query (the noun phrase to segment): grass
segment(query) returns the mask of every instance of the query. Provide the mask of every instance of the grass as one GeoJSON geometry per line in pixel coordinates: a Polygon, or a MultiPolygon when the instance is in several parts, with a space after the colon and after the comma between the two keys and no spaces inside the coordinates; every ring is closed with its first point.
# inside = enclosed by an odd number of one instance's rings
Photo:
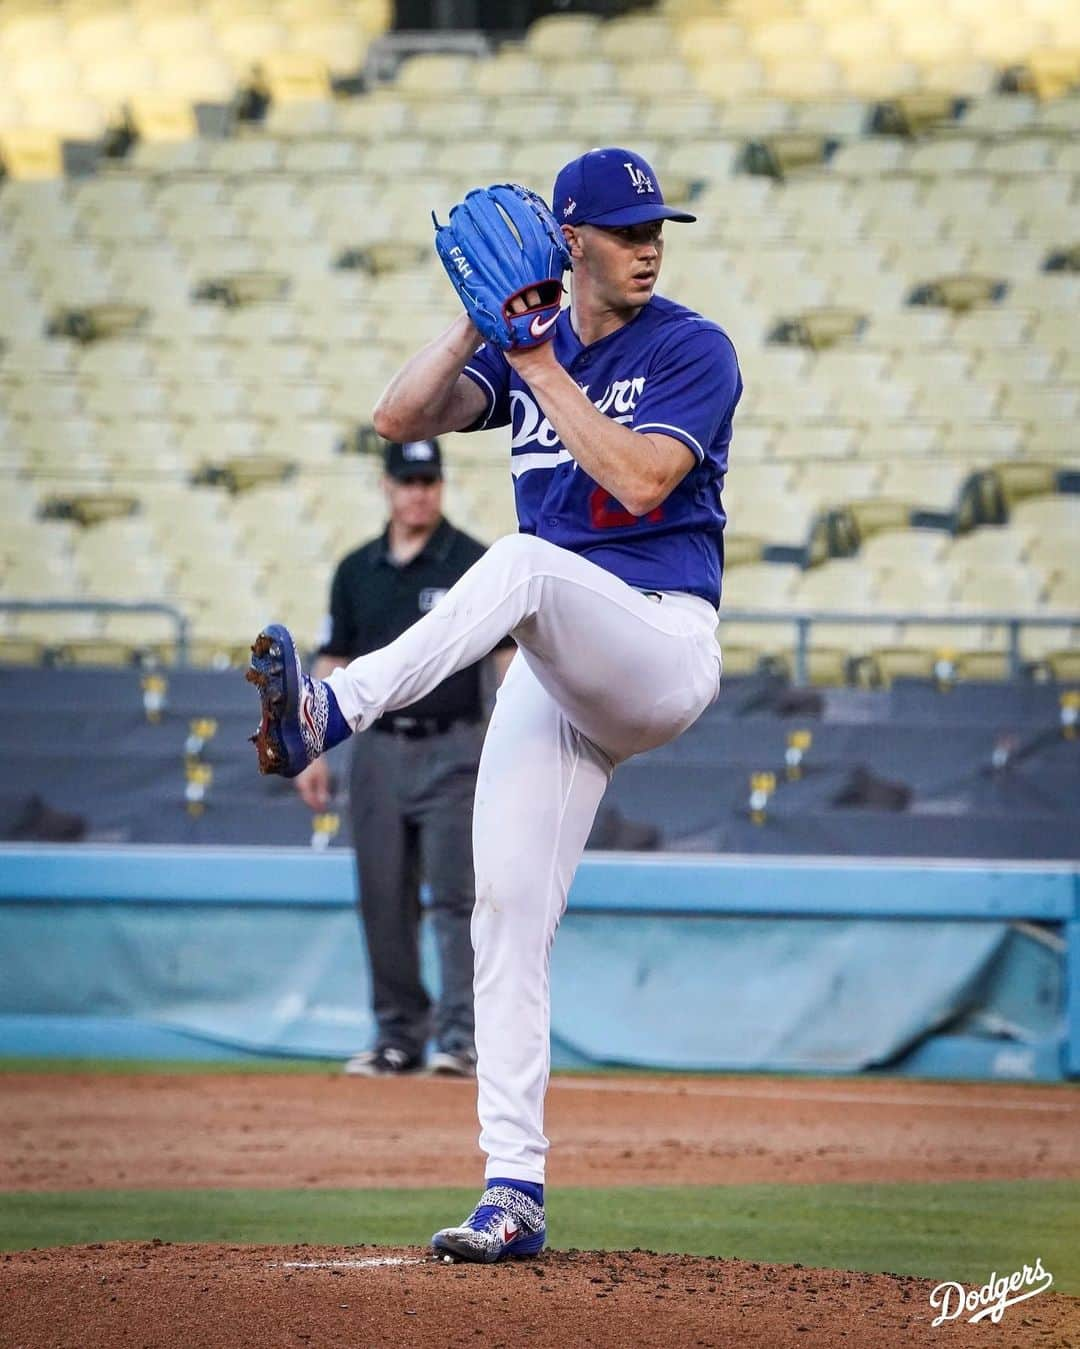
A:
{"type": "MultiPolygon", "coordinates": [[[[219,1060],[123,1059],[0,1056],[0,1073],[66,1074],[87,1073],[106,1075],[172,1074],[179,1075],[221,1074],[339,1074],[344,1059],[274,1057],[261,1054],[219,1060]]],[[[628,1064],[600,1065],[559,1068],[553,1076],[578,1077],[617,1077],[653,1079],[670,1075],[708,1080],[718,1077],[774,1082],[786,1078],[792,1080],[828,1080],[849,1083],[888,1080],[888,1073],[869,1072],[856,1077],[849,1074],[826,1072],[778,1073],[767,1070],[734,1070],[720,1074],[712,1070],[658,1070],[652,1067],[628,1064]]],[[[1018,1079],[999,1084],[1014,1090],[1052,1088],[1057,1091],[1080,1091],[1079,1077],[1050,1083],[1018,1079]]],[[[931,1086],[951,1085],[964,1080],[985,1085],[985,1079],[948,1079],[947,1083],[940,1078],[905,1077],[896,1081],[909,1085],[924,1083],[931,1086]]]]}
{"type": "MultiPolygon", "coordinates": [[[[881,1271],[982,1284],[992,1271],[1009,1273],[1040,1256],[1060,1291],[1080,1295],[1080,1181],[1015,1181],[947,1184],[771,1185],[554,1190],[547,1205],[552,1244],[564,1248],[649,1249],[868,1271],[881,1271]]],[[[432,1230],[461,1218],[476,1200],[475,1190],[85,1191],[69,1193],[8,1193],[0,1196],[0,1250],[114,1240],[160,1239],[181,1242],[403,1246],[423,1244],[432,1230]]]]}
{"type": "Polygon", "coordinates": [[[54,1074],[88,1073],[103,1075],[125,1075],[162,1074],[166,1075],[265,1074],[341,1074],[342,1059],[256,1057],[218,1060],[166,1060],[24,1057],[0,1057],[0,1073],[54,1074]]]}

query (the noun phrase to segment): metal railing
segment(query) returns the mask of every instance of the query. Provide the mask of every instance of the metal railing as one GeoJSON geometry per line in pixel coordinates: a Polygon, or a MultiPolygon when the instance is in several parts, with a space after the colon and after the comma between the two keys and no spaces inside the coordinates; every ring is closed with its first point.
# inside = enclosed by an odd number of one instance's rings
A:
{"type": "Polygon", "coordinates": [[[161,615],[172,621],[176,636],[176,664],[182,666],[188,663],[190,639],[190,624],[186,616],[174,606],[160,602],[143,601],[67,600],[30,600],[0,598],[0,612],[25,613],[75,612],[108,614],[161,615]]]}
{"type": "MultiPolygon", "coordinates": [[[[1010,677],[1019,678],[1024,665],[1020,644],[1021,631],[1026,628],[1080,629],[1080,614],[1026,616],[1013,613],[989,613],[974,615],[927,614],[913,611],[872,613],[829,610],[815,611],[784,611],[732,608],[721,608],[720,637],[728,623],[765,624],[790,624],[795,630],[793,679],[796,686],[804,686],[808,683],[811,634],[814,627],[845,626],[894,627],[908,625],[983,628],[1003,628],[1007,635],[1006,652],[1010,677]]],[[[187,666],[190,652],[190,622],[178,608],[162,602],[131,602],[96,600],[21,600],[0,598],[0,612],[71,612],[161,615],[172,621],[176,636],[176,665],[187,666]]]]}
{"type": "Polygon", "coordinates": [[[875,613],[839,611],[770,611],[721,607],[720,616],[720,635],[722,643],[724,626],[729,623],[770,624],[790,623],[795,629],[793,681],[799,687],[808,683],[811,630],[815,624],[825,627],[832,625],[893,627],[906,625],[983,628],[1004,628],[1007,635],[1006,653],[1010,678],[1018,678],[1024,668],[1019,639],[1023,628],[1080,628],[1080,615],[1029,616],[1012,613],[948,614],[926,614],[912,611],[875,613]]]}

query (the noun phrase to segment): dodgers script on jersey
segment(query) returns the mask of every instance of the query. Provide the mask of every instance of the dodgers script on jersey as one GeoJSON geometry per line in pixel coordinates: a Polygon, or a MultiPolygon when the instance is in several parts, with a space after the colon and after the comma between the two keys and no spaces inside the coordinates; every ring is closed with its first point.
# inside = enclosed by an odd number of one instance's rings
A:
{"type": "Polygon", "coordinates": [[[691,310],[655,295],[634,320],[589,346],[583,346],[572,328],[569,308],[560,312],[554,338],[556,358],[601,412],[638,432],[663,434],[684,442],[698,461],[662,504],[643,518],[631,515],[572,460],[529,388],[496,347],[481,346],[464,370],[487,394],[488,410],[469,430],[511,426],[511,464],[520,529],[579,554],[638,589],[689,592],[718,606],[722,582],[724,513],[721,497],[732,432],[732,417],[743,388],[734,347],[724,330],[691,310]]]}

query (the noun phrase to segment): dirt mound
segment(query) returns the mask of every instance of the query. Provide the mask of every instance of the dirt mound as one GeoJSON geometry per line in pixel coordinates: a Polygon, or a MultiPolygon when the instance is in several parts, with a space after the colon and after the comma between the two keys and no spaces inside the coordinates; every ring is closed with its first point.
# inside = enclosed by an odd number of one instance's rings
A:
{"type": "MultiPolygon", "coordinates": [[[[1067,1089],[1016,1084],[936,1084],[905,1081],[670,1077],[553,1078],[547,1101],[546,1131],[553,1142],[548,1180],[553,1186],[994,1180],[1080,1176],[1080,1094],[1067,1089]]],[[[202,1075],[5,1074],[0,1100],[0,1191],[111,1188],[415,1187],[477,1184],[481,1179],[474,1083],[413,1079],[390,1081],[315,1075],[206,1074],[202,1075]]]]}
{"type": "Polygon", "coordinates": [[[528,1346],[532,1349],[641,1349],[645,1346],[750,1346],[759,1349],[822,1346],[908,1347],[987,1344],[1018,1349],[1065,1349],[1080,1344],[1080,1302],[1048,1294],[1006,1310],[1002,1324],[951,1322],[934,1330],[928,1280],[645,1252],[548,1252],[536,1260],[488,1267],[437,1262],[420,1249],[178,1245],[124,1242],[0,1255],[0,1345],[8,1349],[277,1349],[285,1345],[316,1349],[453,1349],[528,1346]]]}

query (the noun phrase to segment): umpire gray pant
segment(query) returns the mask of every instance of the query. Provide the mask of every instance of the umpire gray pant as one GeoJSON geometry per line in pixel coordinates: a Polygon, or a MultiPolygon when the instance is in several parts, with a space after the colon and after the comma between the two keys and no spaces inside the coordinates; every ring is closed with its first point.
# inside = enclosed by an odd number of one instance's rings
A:
{"type": "Polygon", "coordinates": [[[471,835],[474,791],[484,729],[481,724],[457,723],[444,733],[417,740],[378,731],[354,737],[350,790],[350,809],[359,880],[359,909],[371,971],[373,1012],[376,1023],[376,1048],[394,1047],[419,1055],[431,1036],[439,1048],[453,1052],[473,1051],[473,953],[469,929],[475,896],[471,835]],[[430,913],[441,976],[441,990],[435,1005],[420,977],[420,882],[427,881],[431,895],[430,913]]]}

